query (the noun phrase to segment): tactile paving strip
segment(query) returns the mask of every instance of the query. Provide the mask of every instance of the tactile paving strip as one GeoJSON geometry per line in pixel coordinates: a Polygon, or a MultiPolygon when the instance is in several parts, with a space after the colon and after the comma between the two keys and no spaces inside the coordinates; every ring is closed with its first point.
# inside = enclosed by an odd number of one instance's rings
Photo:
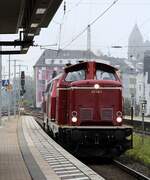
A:
{"type": "Polygon", "coordinates": [[[38,150],[45,161],[47,161],[50,166],[60,178],[60,179],[65,180],[91,180],[89,179],[98,180],[102,180],[103,178],[97,174],[95,172],[79,161],[71,155],[65,150],[50,138],[41,128],[36,122],[33,118],[25,117],[22,122],[23,130],[28,132],[33,142],[38,150]]]}

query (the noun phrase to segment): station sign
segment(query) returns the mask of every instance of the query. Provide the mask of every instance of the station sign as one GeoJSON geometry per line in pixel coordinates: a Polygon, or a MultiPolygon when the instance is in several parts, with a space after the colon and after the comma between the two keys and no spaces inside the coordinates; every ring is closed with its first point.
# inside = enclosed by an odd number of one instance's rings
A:
{"type": "Polygon", "coordinates": [[[9,80],[2,80],[2,86],[4,87],[9,85],[9,80]]]}

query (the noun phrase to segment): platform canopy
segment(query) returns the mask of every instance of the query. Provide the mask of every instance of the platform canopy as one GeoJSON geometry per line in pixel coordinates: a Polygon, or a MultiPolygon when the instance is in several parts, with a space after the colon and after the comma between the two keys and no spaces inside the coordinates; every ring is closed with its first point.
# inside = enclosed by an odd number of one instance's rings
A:
{"type": "MultiPolygon", "coordinates": [[[[33,44],[33,40],[35,35],[39,35],[41,28],[43,28],[47,27],[55,14],[60,5],[62,1],[63,0],[1,0],[0,3],[0,34],[17,34],[19,31],[20,37],[19,35],[19,40],[11,42],[2,41],[0,42],[0,46],[21,46],[21,50],[20,53],[26,53],[29,47],[33,44]]],[[[15,50],[14,53],[15,55],[15,50]]]]}

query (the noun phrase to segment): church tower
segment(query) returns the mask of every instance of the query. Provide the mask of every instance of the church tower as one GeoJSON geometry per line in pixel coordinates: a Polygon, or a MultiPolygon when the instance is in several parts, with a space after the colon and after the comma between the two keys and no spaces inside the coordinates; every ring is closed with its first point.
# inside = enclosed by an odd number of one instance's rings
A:
{"type": "Polygon", "coordinates": [[[129,37],[128,42],[128,59],[133,60],[137,60],[135,61],[139,62],[143,61],[144,55],[144,44],[142,35],[139,29],[137,24],[136,23],[129,37]]]}

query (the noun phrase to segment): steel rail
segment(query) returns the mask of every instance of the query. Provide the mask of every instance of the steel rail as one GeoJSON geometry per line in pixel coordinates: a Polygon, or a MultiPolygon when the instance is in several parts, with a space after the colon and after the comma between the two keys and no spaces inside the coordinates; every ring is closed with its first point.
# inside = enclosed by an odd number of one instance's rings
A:
{"type": "Polygon", "coordinates": [[[146,131],[142,132],[144,131],[140,128],[143,127],[141,125],[141,121],[137,120],[133,120],[133,122],[129,119],[124,119],[123,122],[124,120],[124,124],[130,125],[134,127],[134,129],[133,129],[135,133],[143,134],[146,135],[150,135],[150,122],[144,122],[144,128],[145,126],[144,130],[146,131]]]}
{"type": "Polygon", "coordinates": [[[134,170],[131,168],[127,166],[116,160],[114,160],[113,163],[121,169],[134,177],[135,177],[140,180],[150,180],[150,178],[144,175],[139,172],[138,172],[135,170],[134,170]]]}
{"type": "MultiPolygon", "coordinates": [[[[133,119],[133,121],[129,119],[123,119],[124,123],[129,125],[133,125],[135,127],[140,127],[141,125],[141,120],[137,120],[133,119]]],[[[149,128],[150,128],[150,122],[145,121],[144,123],[144,127],[149,128]]]]}
{"type": "MultiPolygon", "coordinates": [[[[116,160],[115,161],[114,159],[113,164],[118,167],[125,172],[130,175],[140,180],[150,180],[150,178],[146,176],[141,173],[136,171],[137,170],[134,170],[131,168],[127,166],[116,160]]],[[[36,120],[40,126],[42,126],[41,121],[42,117],[41,119],[41,115],[42,113],[32,111],[33,114],[32,115],[37,118],[36,120]]]]}

